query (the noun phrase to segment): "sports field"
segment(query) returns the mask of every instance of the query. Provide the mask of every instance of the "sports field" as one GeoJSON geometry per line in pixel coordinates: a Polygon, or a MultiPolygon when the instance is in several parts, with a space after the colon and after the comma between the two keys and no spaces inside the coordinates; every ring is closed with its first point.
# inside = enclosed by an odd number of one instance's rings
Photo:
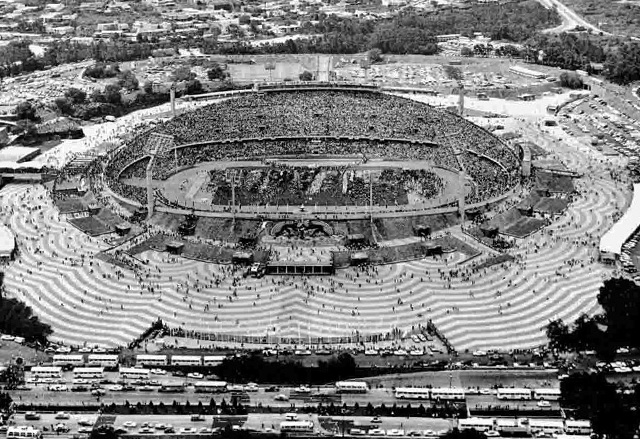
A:
{"type": "Polygon", "coordinates": [[[408,205],[430,209],[455,201],[461,192],[467,194],[471,188],[463,186],[457,173],[438,167],[432,167],[430,162],[373,160],[363,164],[360,157],[347,158],[305,159],[270,159],[268,164],[262,161],[244,161],[232,162],[226,161],[202,163],[195,167],[176,173],[163,182],[157,182],[167,200],[186,207],[207,210],[213,205],[230,205],[232,200],[232,188],[235,193],[236,205],[269,205],[274,212],[286,205],[297,206],[304,204],[311,206],[365,206],[369,204],[369,179],[371,174],[376,210],[384,211],[387,206],[408,205]],[[428,178],[417,181],[409,179],[403,187],[400,179],[407,176],[402,173],[427,172],[428,178]],[[437,187],[427,192],[425,185],[434,181],[437,187]],[[283,179],[282,174],[289,171],[293,172],[289,179],[283,179]],[[395,173],[388,181],[383,181],[383,176],[395,173]],[[275,180],[271,174],[275,174],[280,180],[275,180]],[[231,181],[232,177],[236,179],[235,186],[231,181]],[[415,185],[420,185],[420,190],[415,190],[415,185]],[[306,176],[307,182],[299,182],[306,176]]]}

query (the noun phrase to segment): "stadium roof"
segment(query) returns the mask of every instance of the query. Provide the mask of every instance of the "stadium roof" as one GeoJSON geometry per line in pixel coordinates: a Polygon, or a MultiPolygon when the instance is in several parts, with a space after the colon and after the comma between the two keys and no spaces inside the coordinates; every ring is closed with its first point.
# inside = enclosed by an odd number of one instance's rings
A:
{"type": "Polygon", "coordinates": [[[600,240],[600,253],[620,255],[622,247],[625,242],[640,226],[640,184],[634,184],[634,192],[631,204],[625,213],[600,240]]]}
{"type": "Polygon", "coordinates": [[[0,224],[0,257],[7,258],[5,257],[10,257],[15,247],[15,238],[13,233],[7,226],[0,224]]]}

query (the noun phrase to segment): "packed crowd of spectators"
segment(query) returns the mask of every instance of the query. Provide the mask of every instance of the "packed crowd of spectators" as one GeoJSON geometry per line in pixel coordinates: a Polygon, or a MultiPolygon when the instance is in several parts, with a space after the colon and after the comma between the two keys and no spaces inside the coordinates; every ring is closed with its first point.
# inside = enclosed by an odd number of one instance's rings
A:
{"type": "MultiPolygon", "coordinates": [[[[322,90],[318,91],[272,92],[258,93],[227,100],[185,113],[155,127],[152,131],[174,136],[176,145],[205,143],[162,152],[156,158],[154,165],[154,179],[166,179],[179,168],[205,161],[233,160],[283,155],[362,155],[365,160],[369,158],[382,158],[394,160],[426,160],[437,166],[457,170],[462,166],[474,181],[474,189],[468,197],[468,202],[475,202],[505,192],[516,184],[518,163],[514,154],[490,133],[453,114],[415,101],[375,92],[322,90]],[[456,152],[465,152],[456,158],[456,152]]],[[[112,178],[124,169],[121,178],[144,178],[147,161],[142,161],[125,169],[128,164],[146,155],[147,131],[133,139],[108,165],[107,174],[112,178]]]]}
{"type": "MultiPolygon", "coordinates": [[[[348,166],[324,166],[315,168],[300,166],[283,166],[277,163],[267,167],[234,168],[236,204],[245,205],[304,205],[367,205],[370,201],[370,177],[373,191],[373,203],[377,206],[409,203],[408,193],[427,199],[437,197],[444,187],[442,180],[436,173],[423,169],[411,169],[389,168],[379,171],[374,169],[371,173],[348,166]]],[[[232,201],[231,174],[226,170],[216,170],[209,171],[209,182],[205,188],[211,195],[211,203],[217,205],[227,205],[232,201]]]]}

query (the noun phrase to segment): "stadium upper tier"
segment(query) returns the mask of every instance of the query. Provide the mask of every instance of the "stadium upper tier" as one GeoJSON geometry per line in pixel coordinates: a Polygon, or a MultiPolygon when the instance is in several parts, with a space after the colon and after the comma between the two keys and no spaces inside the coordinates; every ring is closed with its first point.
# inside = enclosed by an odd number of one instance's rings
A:
{"type": "Polygon", "coordinates": [[[495,136],[458,116],[419,102],[374,91],[333,90],[270,91],[265,93],[246,94],[239,97],[218,102],[178,116],[139,135],[118,151],[108,165],[106,172],[112,188],[124,195],[135,195],[130,191],[122,191],[123,185],[118,180],[131,177],[143,177],[148,160],[145,148],[148,136],[155,132],[174,136],[177,152],[165,151],[155,158],[153,175],[157,179],[167,179],[177,167],[189,166],[204,161],[231,160],[280,155],[323,154],[360,155],[398,160],[430,160],[436,165],[459,171],[461,165],[474,183],[475,189],[467,198],[468,202],[477,202],[499,195],[516,184],[518,163],[514,154],[495,136]],[[318,137],[326,138],[321,141],[312,139],[318,137]],[[215,142],[228,142],[223,145],[215,142]]]}

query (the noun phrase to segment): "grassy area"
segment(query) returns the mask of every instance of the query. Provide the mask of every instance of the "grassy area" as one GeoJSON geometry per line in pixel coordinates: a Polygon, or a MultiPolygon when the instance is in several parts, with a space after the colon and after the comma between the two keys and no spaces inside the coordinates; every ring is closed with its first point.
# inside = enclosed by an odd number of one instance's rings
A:
{"type": "Polygon", "coordinates": [[[0,343],[0,364],[7,365],[13,362],[16,358],[21,357],[24,359],[26,364],[36,364],[40,362],[47,361],[48,356],[42,352],[26,346],[10,341],[0,343]]]}
{"type": "Polygon", "coordinates": [[[599,27],[603,30],[617,35],[636,36],[640,35],[640,2],[631,0],[614,1],[604,0],[563,0],[563,3],[591,23],[599,27]]]}

